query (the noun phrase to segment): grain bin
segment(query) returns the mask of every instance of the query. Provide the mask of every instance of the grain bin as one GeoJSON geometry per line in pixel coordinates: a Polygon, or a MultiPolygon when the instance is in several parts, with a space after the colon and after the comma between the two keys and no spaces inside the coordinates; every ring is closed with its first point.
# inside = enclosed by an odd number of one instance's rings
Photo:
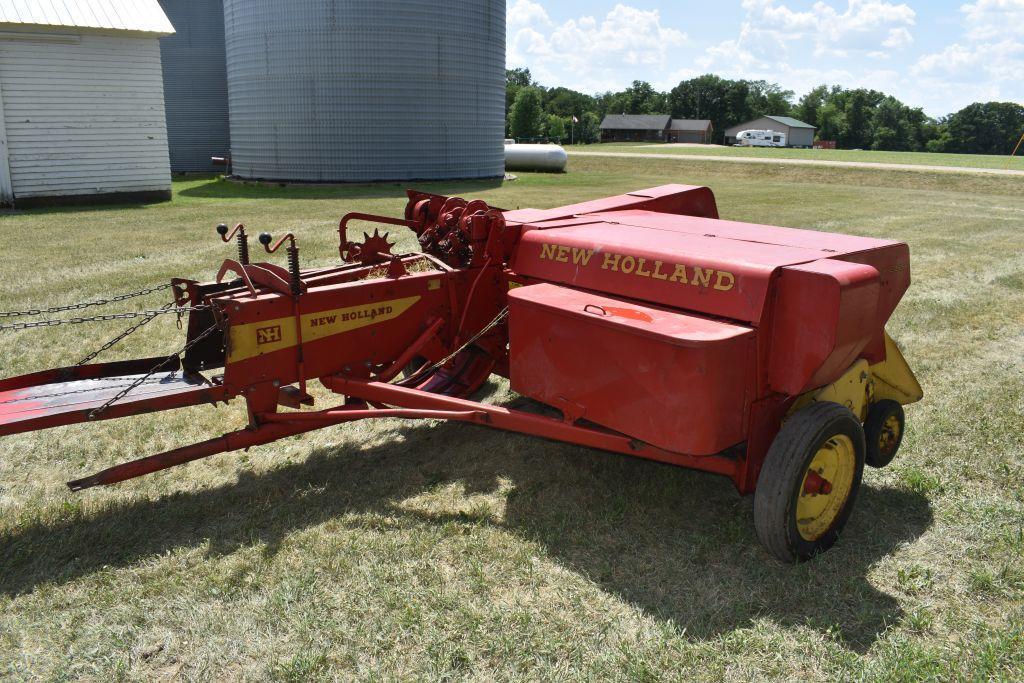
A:
{"type": "Polygon", "coordinates": [[[227,156],[229,148],[229,134],[223,10],[223,0],[160,0],[160,4],[175,28],[175,34],[161,39],[160,43],[171,170],[175,172],[214,171],[210,156],[227,156]]]}
{"type": "Polygon", "coordinates": [[[505,0],[239,0],[224,0],[224,12],[233,173],[242,178],[317,182],[473,178],[500,177],[503,172],[505,81],[505,0]]]}

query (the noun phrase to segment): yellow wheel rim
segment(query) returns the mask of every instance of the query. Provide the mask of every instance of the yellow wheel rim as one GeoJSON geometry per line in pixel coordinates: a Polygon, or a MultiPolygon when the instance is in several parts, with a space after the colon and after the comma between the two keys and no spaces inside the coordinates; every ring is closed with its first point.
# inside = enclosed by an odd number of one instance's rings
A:
{"type": "Polygon", "coordinates": [[[896,415],[890,415],[885,421],[879,434],[878,443],[878,448],[879,452],[886,455],[890,454],[895,447],[899,440],[902,427],[901,422],[896,415]]]}
{"type": "Polygon", "coordinates": [[[844,509],[852,488],[856,466],[856,452],[853,442],[848,436],[839,434],[828,439],[816,453],[803,477],[796,508],[797,528],[802,538],[808,541],[818,540],[832,527],[836,519],[844,509]]]}

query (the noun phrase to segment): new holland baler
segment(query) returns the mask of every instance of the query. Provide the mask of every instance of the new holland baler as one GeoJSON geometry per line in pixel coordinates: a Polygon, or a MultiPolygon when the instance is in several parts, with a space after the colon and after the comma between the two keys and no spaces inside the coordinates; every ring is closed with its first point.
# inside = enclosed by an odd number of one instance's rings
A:
{"type": "MultiPolygon", "coordinates": [[[[214,281],[173,280],[174,302],[158,310],[125,314],[145,322],[165,313],[188,317],[187,340],[180,352],[167,357],[71,366],[0,381],[0,435],[240,398],[247,404],[248,424],[217,438],[111,467],[68,484],[74,490],[114,483],[201,458],[356,420],[380,418],[437,419],[473,423],[729,476],[741,493],[754,495],[755,530],[768,550],[783,561],[802,561],[831,546],[851,514],[865,464],[882,467],[893,459],[904,432],[904,405],[921,399],[921,387],[884,327],[910,283],[908,247],[892,241],[720,220],[709,188],[669,185],[559,208],[504,211],[483,203],[410,191],[404,218],[349,213],[339,222],[340,262],[332,267],[302,269],[294,236],[259,235],[265,251],[272,253],[287,243],[287,266],[252,262],[245,227],[217,226],[223,240],[236,239],[239,258],[224,261],[214,281]],[[507,378],[515,392],[549,408],[545,411],[518,410],[471,398],[493,374],[507,378]],[[393,254],[382,224],[413,230],[421,246],[415,253],[393,254]],[[306,387],[315,380],[340,397],[332,406],[316,406],[306,387]],[[375,227],[358,242],[349,240],[349,225],[358,221],[375,227]]],[[[109,315],[0,324],[2,330],[115,318],[109,315]]]]}

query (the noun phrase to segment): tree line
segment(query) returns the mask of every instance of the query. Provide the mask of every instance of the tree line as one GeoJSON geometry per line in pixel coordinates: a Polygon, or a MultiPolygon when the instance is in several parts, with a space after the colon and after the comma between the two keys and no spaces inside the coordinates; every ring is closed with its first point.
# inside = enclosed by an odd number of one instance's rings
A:
{"type": "Polygon", "coordinates": [[[594,143],[600,140],[600,122],[606,114],[665,114],[677,118],[711,120],[714,128],[713,142],[724,143],[724,129],[765,115],[790,116],[818,127],[817,139],[835,141],[839,148],[989,154],[1011,154],[1024,131],[1024,106],[1010,102],[974,103],[955,113],[935,119],[887,94],[875,90],[821,85],[796,100],[794,92],[762,80],[732,80],[709,74],[683,81],[667,92],[660,92],[646,81],[635,81],[623,91],[590,95],[563,87],[546,88],[534,81],[528,68],[506,70],[506,135],[522,141],[547,139],[556,142],[594,143]]]}

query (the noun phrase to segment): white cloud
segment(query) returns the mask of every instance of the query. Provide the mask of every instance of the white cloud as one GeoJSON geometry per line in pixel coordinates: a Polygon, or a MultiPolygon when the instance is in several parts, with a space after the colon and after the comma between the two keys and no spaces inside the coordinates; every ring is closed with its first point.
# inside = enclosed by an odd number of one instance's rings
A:
{"type": "Polygon", "coordinates": [[[1024,69],[1024,6],[1024,0],[978,0],[961,6],[965,30],[963,38],[940,51],[923,55],[910,67],[910,72],[918,81],[918,86],[928,91],[934,97],[961,103],[972,101],[997,100],[1020,99],[1020,79],[1024,69]]]}
{"type": "MultiPolygon", "coordinates": [[[[826,57],[846,57],[851,60],[865,58],[876,60],[887,60],[894,50],[901,50],[914,42],[910,29],[916,24],[916,14],[909,6],[877,0],[848,0],[845,8],[839,9],[825,2],[816,2],[808,11],[796,11],[773,0],[743,0],[742,7],[745,12],[737,38],[721,42],[708,48],[695,62],[702,68],[733,77],[756,78],[778,81],[782,74],[793,74],[798,70],[791,67],[790,53],[799,46],[819,59],[826,57]]],[[[799,84],[787,80],[785,86],[801,92],[799,84]]],[[[828,79],[822,72],[811,84],[819,84],[828,79]]],[[[851,84],[852,78],[844,78],[842,83],[851,84]]]]}
{"type": "Polygon", "coordinates": [[[881,44],[885,47],[895,49],[903,48],[913,43],[913,37],[906,28],[890,28],[888,36],[881,44]]]}
{"type": "Polygon", "coordinates": [[[975,40],[988,40],[1008,36],[1024,36],[1024,0],[977,0],[976,2],[962,5],[960,9],[964,16],[965,23],[968,28],[968,37],[975,40]]]}
{"type": "Polygon", "coordinates": [[[551,26],[551,21],[545,9],[538,3],[527,0],[517,0],[507,6],[507,26],[512,30],[524,27],[537,25],[546,26],[551,26]]]}
{"type": "Polygon", "coordinates": [[[984,43],[973,45],[952,44],[940,52],[924,55],[911,67],[911,73],[916,76],[940,77],[951,83],[965,83],[985,81],[992,82],[1006,82],[1015,81],[1024,70],[1024,42],[1009,39],[996,43],[984,43]]]}
{"type": "Polygon", "coordinates": [[[880,0],[848,0],[845,9],[841,10],[826,2],[818,1],[807,11],[795,11],[784,4],[776,4],[775,0],[744,0],[742,6],[746,13],[740,34],[746,33],[749,39],[759,36],[761,41],[772,47],[797,40],[812,39],[818,55],[827,54],[845,55],[847,51],[866,52],[880,52],[882,48],[897,49],[905,47],[914,41],[909,29],[916,24],[916,12],[906,4],[896,4],[880,0]]]}
{"type": "Polygon", "coordinates": [[[513,65],[528,65],[537,80],[556,83],[558,73],[572,73],[575,89],[594,91],[620,88],[631,80],[644,78],[660,83],[665,80],[658,76],[677,70],[681,60],[673,57],[675,51],[688,43],[686,34],[672,27],[663,26],[658,10],[644,10],[622,4],[615,5],[601,21],[587,15],[558,24],[554,23],[542,6],[530,0],[517,0],[508,6],[508,64],[513,65]]]}

